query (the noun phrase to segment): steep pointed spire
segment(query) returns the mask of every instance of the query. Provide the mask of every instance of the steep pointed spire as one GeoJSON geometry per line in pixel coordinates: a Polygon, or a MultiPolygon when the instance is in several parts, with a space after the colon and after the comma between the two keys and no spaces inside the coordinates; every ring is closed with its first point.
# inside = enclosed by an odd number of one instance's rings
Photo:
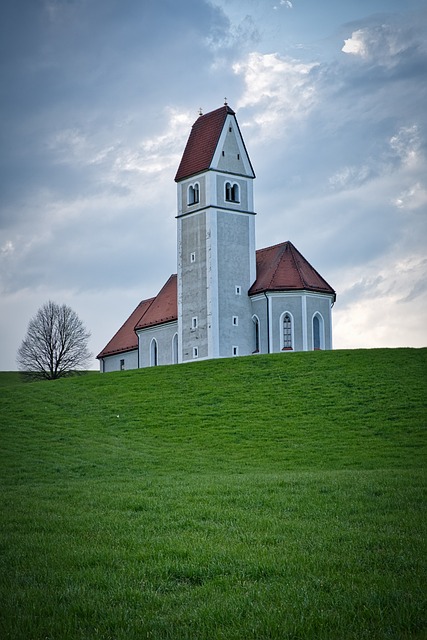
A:
{"type": "Polygon", "coordinates": [[[193,126],[184,151],[175,179],[176,182],[206,170],[210,167],[226,119],[228,115],[235,115],[235,112],[227,105],[206,114],[199,116],[193,126]]]}

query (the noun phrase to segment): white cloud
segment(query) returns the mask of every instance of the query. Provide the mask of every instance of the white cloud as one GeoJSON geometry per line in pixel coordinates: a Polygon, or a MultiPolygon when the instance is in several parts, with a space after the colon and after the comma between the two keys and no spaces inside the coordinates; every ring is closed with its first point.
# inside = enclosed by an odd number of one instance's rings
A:
{"type": "Polygon", "coordinates": [[[57,162],[62,162],[68,164],[77,161],[83,161],[87,162],[88,148],[88,140],[81,130],[75,129],[66,129],[56,132],[50,136],[47,144],[48,148],[56,154],[57,158],[57,162]]]}
{"type": "Polygon", "coordinates": [[[183,112],[173,108],[169,108],[165,111],[168,118],[168,123],[165,131],[154,137],[143,139],[140,146],[141,150],[141,162],[138,169],[151,173],[163,171],[167,167],[177,167],[179,162],[188,132],[195,118],[187,111],[183,112]]]}
{"type": "Polygon", "coordinates": [[[5,257],[9,256],[13,254],[15,249],[14,245],[12,241],[8,240],[3,245],[0,249],[0,255],[1,257],[5,257]]]}
{"type": "Polygon", "coordinates": [[[371,168],[367,165],[363,165],[359,167],[355,166],[345,166],[343,167],[329,178],[329,184],[332,189],[341,189],[352,188],[357,185],[359,185],[366,181],[371,176],[371,168]]]}
{"type": "Polygon", "coordinates": [[[420,209],[423,207],[427,210],[427,188],[418,182],[400,192],[400,194],[391,202],[399,209],[410,211],[420,209]]]}
{"type": "Polygon", "coordinates": [[[354,32],[353,31],[351,38],[345,40],[342,49],[343,52],[353,55],[358,55],[362,57],[362,58],[366,58],[368,55],[367,47],[366,47],[364,39],[364,30],[359,30],[354,32]]]}
{"type": "Polygon", "coordinates": [[[281,56],[277,53],[265,54],[257,52],[250,52],[248,56],[233,65],[234,74],[244,77],[245,89],[237,104],[238,109],[250,107],[256,107],[256,112],[252,119],[263,131],[268,137],[270,131],[270,136],[277,136],[278,132],[276,126],[303,117],[312,107],[316,98],[316,85],[311,73],[319,63],[305,63],[286,57],[281,56]]]}
{"type": "Polygon", "coordinates": [[[337,304],[334,310],[334,347],[339,348],[367,348],[408,346],[419,347],[426,346],[425,318],[427,313],[427,293],[425,283],[427,272],[427,262],[423,256],[417,255],[396,259],[393,254],[364,266],[364,275],[356,282],[352,281],[347,272],[348,286],[342,290],[341,304],[337,304]],[[343,306],[344,298],[347,303],[343,306]]]}
{"type": "Polygon", "coordinates": [[[151,282],[152,288],[146,295],[154,295],[172,271],[176,270],[173,248],[175,244],[175,189],[173,179],[193,117],[189,111],[167,108],[159,120],[161,128],[141,129],[133,136],[135,128],[124,130],[112,119],[110,145],[105,145],[107,137],[84,126],[58,131],[48,139],[53,157],[53,173],[57,166],[74,187],[65,193],[56,188],[55,179],[46,187],[39,186],[20,203],[21,218],[17,220],[13,210],[14,225],[6,233],[0,229],[0,286],[3,308],[13,299],[12,292],[24,292],[33,287],[40,288],[40,304],[56,290],[74,291],[75,298],[83,296],[85,291],[112,290],[120,281],[126,291],[140,281],[140,290],[135,299],[137,304],[143,286],[151,282]],[[79,172],[91,173],[86,185],[81,185],[79,172]]]}
{"type": "MultiPolygon", "coordinates": [[[[133,136],[129,135],[130,127],[120,122],[112,122],[108,144],[105,143],[106,136],[87,127],[87,131],[75,128],[58,131],[50,136],[47,145],[54,155],[55,164],[67,166],[74,170],[80,171],[84,166],[92,169],[91,185],[96,187],[97,194],[91,197],[100,205],[100,197],[98,191],[102,192],[101,198],[106,195],[110,201],[112,188],[116,191],[119,208],[125,205],[123,198],[127,195],[131,201],[136,194],[142,196],[142,191],[150,180],[150,188],[143,197],[145,202],[151,199],[153,193],[160,193],[152,179],[162,182],[173,173],[178,165],[188,131],[194,119],[189,112],[170,107],[164,109],[165,126],[163,130],[151,135],[142,129],[133,136]]],[[[81,210],[81,194],[76,192],[69,203],[72,208],[81,210]]],[[[57,206],[61,209],[68,206],[63,202],[53,203],[52,207],[57,206]]],[[[48,194],[50,200],[53,194],[48,194]]]]}
{"type": "Polygon", "coordinates": [[[393,157],[399,161],[400,177],[399,183],[400,191],[392,197],[391,201],[399,210],[413,211],[427,209],[427,203],[426,160],[423,151],[422,138],[419,126],[413,124],[400,128],[395,135],[391,136],[389,141],[389,145],[393,157]]]}
{"type": "Polygon", "coordinates": [[[425,204],[426,187],[419,178],[425,174],[426,161],[422,151],[421,133],[418,126],[413,124],[401,127],[393,134],[376,147],[376,154],[372,153],[366,156],[363,163],[359,165],[343,165],[328,178],[329,187],[333,190],[353,189],[362,185],[367,181],[382,178],[389,182],[391,176],[390,188],[395,191],[397,184],[402,187],[400,192],[392,197],[391,202],[399,208],[417,208],[425,204]]]}
{"type": "Polygon", "coordinates": [[[293,3],[289,0],[280,0],[280,1],[279,5],[275,5],[272,9],[277,10],[280,6],[284,6],[287,9],[292,9],[293,7],[293,3]]]}
{"type": "Polygon", "coordinates": [[[421,142],[419,129],[417,125],[414,124],[409,126],[401,127],[397,133],[390,138],[389,142],[391,150],[400,158],[401,162],[410,168],[416,166],[420,160],[420,152],[421,142]]]}
{"type": "Polygon", "coordinates": [[[400,55],[409,47],[407,33],[402,29],[397,26],[389,24],[382,24],[363,28],[353,31],[351,37],[345,40],[342,48],[342,52],[361,58],[366,61],[371,62],[384,67],[394,67],[400,60],[400,55]]]}

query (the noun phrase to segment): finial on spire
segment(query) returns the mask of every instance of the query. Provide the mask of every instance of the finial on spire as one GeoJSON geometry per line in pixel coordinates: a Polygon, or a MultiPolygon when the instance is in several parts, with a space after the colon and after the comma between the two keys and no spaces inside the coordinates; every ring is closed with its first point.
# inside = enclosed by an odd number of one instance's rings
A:
{"type": "Polygon", "coordinates": [[[224,106],[228,106],[227,98],[225,96],[224,101],[224,106]]]}
{"type": "Polygon", "coordinates": [[[203,112],[202,107],[199,107],[199,116],[202,116],[203,114],[203,112]]]}

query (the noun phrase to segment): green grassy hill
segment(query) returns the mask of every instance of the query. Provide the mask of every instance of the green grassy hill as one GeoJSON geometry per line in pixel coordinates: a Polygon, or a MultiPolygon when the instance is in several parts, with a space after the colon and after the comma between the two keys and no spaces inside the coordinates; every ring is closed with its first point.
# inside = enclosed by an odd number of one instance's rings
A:
{"type": "Polygon", "coordinates": [[[138,639],[310,639],[338,640],[426,638],[426,445],[427,349],[381,349],[256,356],[101,375],[95,374],[51,382],[20,383],[15,374],[0,374],[0,638],[15,640],[138,639]]]}

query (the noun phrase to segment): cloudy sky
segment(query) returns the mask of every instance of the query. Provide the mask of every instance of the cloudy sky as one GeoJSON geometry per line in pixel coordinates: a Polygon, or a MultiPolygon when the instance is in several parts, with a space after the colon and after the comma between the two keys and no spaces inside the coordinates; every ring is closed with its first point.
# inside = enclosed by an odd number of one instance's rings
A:
{"type": "Polygon", "coordinates": [[[236,113],[257,177],[254,185],[258,248],[290,239],[337,291],[334,319],[334,348],[427,346],[426,318],[427,304],[427,12],[425,0],[44,0],[17,0],[4,3],[0,28],[1,65],[0,102],[1,167],[0,178],[0,370],[16,369],[16,353],[31,317],[49,299],[72,306],[92,334],[90,347],[96,356],[141,299],[155,295],[176,267],[176,186],[173,179],[189,132],[201,106],[204,113],[222,106],[225,96],[236,113]]]}

